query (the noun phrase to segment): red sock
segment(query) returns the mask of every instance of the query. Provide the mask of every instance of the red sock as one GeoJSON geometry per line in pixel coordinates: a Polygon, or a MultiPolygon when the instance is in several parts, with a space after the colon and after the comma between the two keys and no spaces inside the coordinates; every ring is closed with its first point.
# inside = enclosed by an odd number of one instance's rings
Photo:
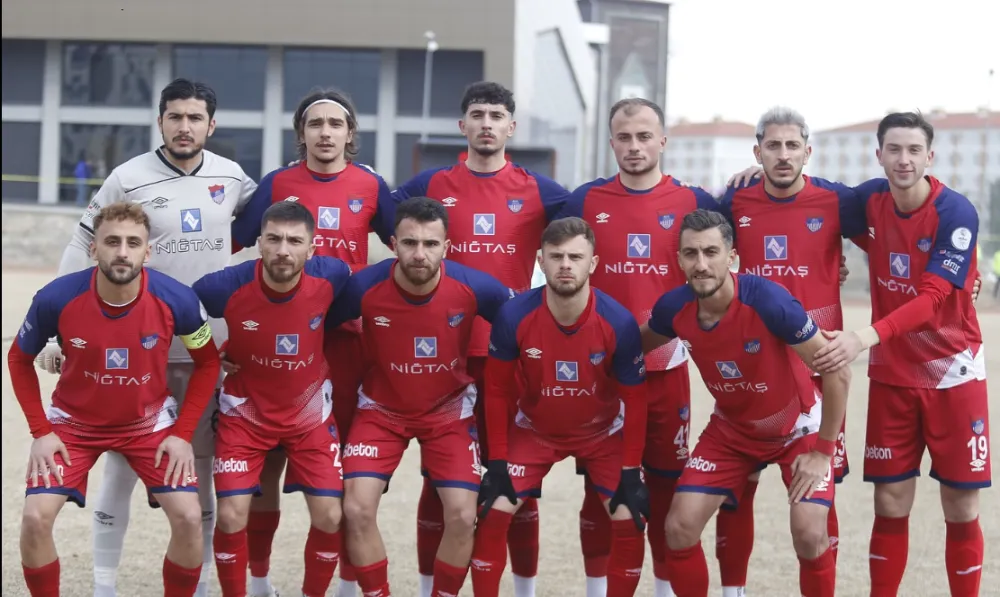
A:
{"type": "Polygon", "coordinates": [[[60,593],[60,563],[58,558],[50,564],[35,568],[30,568],[22,565],[23,573],[28,590],[31,597],[59,597],[60,593]]]}
{"type": "Polygon", "coordinates": [[[836,581],[836,564],[832,549],[828,548],[823,554],[812,560],[799,559],[800,570],[799,575],[800,589],[802,597],[834,597],[836,581]]]}
{"type": "Polygon", "coordinates": [[[828,515],[828,532],[830,548],[833,555],[834,565],[836,565],[838,554],[839,556],[839,522],[835,505],[835,503],[831,503],[828,515]]]}
{"type": "Polygon", "coordinates": [[[195,567],[191,568],[181,567],[164,556],[162,572],[165,597],[193,597],[197,589],[201,574],[202,566],[200,563],[195,567]]]}
{"type": "Polygon", "coordinates": [[[442,539],[444,526],[443,519],[443,506],[439,496],[430,479],[426,477],[423,480],[423,488],[418,502],[417,517],[417,550],[419,575],[430,576],[434,575],[436,557],[442,539]]]}
{"type": "Polygon", "coordinates": [[[324,597],[331,583],[339,560],[342,540],[340,532],[332,533],[326,533],[314,527],[310,527],[305,547],[305,570],[302,591],[304,597],[324,597]]]}
{"type": "Polygon", "coordinates": [[[753,547],[754,537],[754,498],[758,486],[758,482],[748,482],[740,498],[736,509],[726,508],[720,510],[716,518],[716,557],[719,563],[722,587],[746,587],[748,566],[753,547]]]}
{"type": "Polygon", "coordinates": [[[219,583],[222,590],[223,597],[242,597],[246,595],[246,576],[248,556],[248,533],[246,529],[231,533],[225,533],[216,527],[213,540],[213,546],[219,583]]]}
{"type": "Polygon", "coordinates": [[[611,521],[604,506],[601,496],[588,481],[585,485],[585,491],[584,500],[579,515],[580,526],[579,532],[586,576],[592,578],[606,577],[611,547],[611,521]]]}
{"type": "Polygon", "coordinates": [[[388,560],[384,559],[371,565],[362,567],[354,567],[358,580],[359,587],[366,597],[391,597],[387,574],[388,560]]]}
{"type": "Polygon", "coordinates": [[[676,484],[676,479],[669,478],[647,473],[645,477],[649,493],[650,515],[647,526],[647,533],[653,564],[653,570],[655,578],[666,581],[670,581],[666,565],[666,539],[665,522],[673,497],[676,484]]]}
{"type": "Polygon", "coordinates": [[[511,568],[512,573],[520,577],[531,578],[537,575],[539,552],[539,529],[538,506],[537,500],[533,498],[525,499],[523,504],[514,515],[508,534],[508,540],[511,568]]]}
{"type": "Polygon", "coordinates": [[[501,580],[506,563],[507,547],[504,539],[507,535],[512,521],[512,515],[494,509],[489,512],[487,516],[478,520],[471,564],[471,571],[473,594],[477,597],[498,597],[501,580]]]}
{"type": "Polygon", "coordinates": [[[692,547],[676,550],[667,548],[667,566],[671,581],[671,585],[676,597],[707,597],[709,586],[709,578],[707,562],[700,542],[692,547]]]}
{"type": "Polygon", "coordinates": [[[977,597],[979,593],[984,555],[984,540],[978,517],[971,521],[963,523],[947,522],[945,559],[949,584],[952,597],[977,597]]]}
{"type": "Polygon", "coordinates": [[[258,511],[250,510],[248,519],[247,532],[248,559],[251,576],[258,578],[267,577],[269,573],[273,539],[279,525],[280,511],[258,511]]]}
{"type": "Polygon", "coordinates": [[[870,540],[869,561],[871,584],[871,597],[896,597],[904,574],[908,555],[908,517],[889,518],[876,515],[870,540]]]}
{"type": "Polygon", "coordinates": [[[341,528],[342,546],[339,565],[340,571],[339,575],[341,580],[347,582],[357,582],[357,575],[354,567],[349,558],[349,551],[344,544],[346,541],[342,538],[346,537],[345,526],[347,523],[346,519],[342,519],[341,528]]]}
{"type": "Polygon", "coordinates": [[[464,584],[468,571],[468,566],[462,567],[453,566],[438,559],[435,563],[433,585],[431,597],[442,597],[455,596],[459,594],[464,584]]]}
{"type": "Polygon", "coordinates": [[[633,520],[611,520],[612,535],[611,550],[608,566],[608,574],[607,597],[632,597],[638,585],[644,558],[645,539],[643,532],[637,529],[633,520]]]}

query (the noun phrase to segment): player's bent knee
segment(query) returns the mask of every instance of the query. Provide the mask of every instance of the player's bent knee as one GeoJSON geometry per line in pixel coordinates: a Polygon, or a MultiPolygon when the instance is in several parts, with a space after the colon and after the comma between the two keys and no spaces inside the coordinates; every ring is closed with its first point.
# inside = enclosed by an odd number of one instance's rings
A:
{"type": "Polygon", "coordinates": [[[672,509],[667,516],[665,525],[668,545],[671,549],[683,549],[696,545],[700,540],[704,525],[698,525],[690,516],[686,516],[683,512],[672,509]]]}
{"type": "Polygon", "coordinates": [[[824,505],[809,503],[800,503],[792,507],[790,525],[793,545],[797,555],[804,559],[813,559],[821,555],[829,546],[829,541],[827,533],[827,524],[828,508],[824,505]]]}
{"type": "Polygon", "coordinates": [[[916,484],[916,477],[893,483],[876,483],[874,489],[874,506],[875,514],[882,517],[895,518],[908,516],[914,503],[916,484]]]}
{"type": "Polygon", "coordinates": [[[474,532],[477,515],[476,504],[474,500],[471,503],[446,507],[444,513],[444,520],[445,532],[453,534],[466,534],[470,535],[474,532]]]}
{"type": "Polygon", "coordinates": [[[360,530],[372,527],[376,524],[378,500],[373,500],[365,499],[364,496],[354,495],[348,493],[344,498],[342,507],[343,511],[343,517],[349,524],[349,528],[360,530]]]}
{"type": "Polygon", "coordinates": [[[22,515],[21,530],[22,537],[29,538],[38,538],[51,536],[53,532],[54,522],[59,510],[51,507],[46,502],[49,500],[30,499],[31,495],[25,503],[22,515]]]}
{"type": "Polygon", "coordinates": [[[979,516],[980,504],[978,489],[959,489],[942,484],[940,490],[942,507],[945,520],[949,522],[961,523],[974,520],[979,516]]]}
{"type": "Polygon", "coordinates": [[[246,527],[249,514],[249,504],[251,497],[247,495],[245,496],[231,496],[218,499],[216,507],[216,523],[218,528],[225,533],[234,533],[241,530],[246,527]]]}
{"type": "Polygon", "coordinates": [[[326,533],[335,533],[340,530],[343,517],[342,503],[340,498],[321,496],[308,496],[306,497],[310,515],[310,521],[312,526],[326,533]]]}

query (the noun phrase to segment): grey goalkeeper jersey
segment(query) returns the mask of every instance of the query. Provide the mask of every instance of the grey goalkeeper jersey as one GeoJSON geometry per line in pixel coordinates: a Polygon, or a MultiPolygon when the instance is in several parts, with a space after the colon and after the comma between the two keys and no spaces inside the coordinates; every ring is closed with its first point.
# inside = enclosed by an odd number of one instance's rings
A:
{"type": "MultiPolygon", "coordinates": [[[[125,201],[141,204],[150,218],[151,230],[150,236],[151,256],[148,266],[168,275],[189,286],[206,274],[220,270],[231,262],[231,221],[249,201],[257,186],[236,162],[204,150],[202,163],[189,174],[170,163],[159,149],[133,158],[113,170],[87,208],[61,260],[59,276],[91,267],[90,244],[94,237],[93,219],[102,208],[114,202],[125,201]]],[[[189,362],[190,357],[180,340],[174,337],[170,352],[170,362],[189,362]]],[[[223,320],[209,320],[216,342],[220,345],[228,335],[223,320]]]]}

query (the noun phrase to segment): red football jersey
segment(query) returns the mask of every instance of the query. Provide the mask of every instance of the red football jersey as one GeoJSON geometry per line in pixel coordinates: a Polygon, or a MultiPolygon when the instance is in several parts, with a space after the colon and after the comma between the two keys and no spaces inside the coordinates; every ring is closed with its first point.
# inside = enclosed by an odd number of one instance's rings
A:
{"type": "MultiPolygon", "coordinates": [[[[678,265],[679,233],[683,217],[698,208],[719,211],[719,204],[710,194],[699,188],[685,186],[665,174],[658,185],[646,191],[635,191],[624,186],[618,176],[587,183],[574,191],[560,216],[580,217],[589,223],[594,230],[599,263],[591,278],[591,283],[627,308],[640,324],[648,321],[653,306],[662,294],[686,283],[686,277],[678,265]]],[[[686,349],[679,341],[675,340],[645,356],[647,370],[657,371],[668,370],[685,363],[687,359],[686,349]]]]}
{"type": "Polygon", "coordinates": [[[974,379],[985,379],[985,359],[982,350],[982,335],[971,295],[977,269],[978,214],[969,200],[932,177],[928,177],[932,190],[925,203],[915,211],[903,214],[897,210],[886,179],[877,179],[864,183],[856,189],[865,206],[873,323],[884,318],[917,296],[922,276],[933,275],[942,278],[955,287],[931,319],[916,329],[872,348],[869,357],[869,378],[888,385],[925,388],[950,388],[974,379]]]}
{"type": "MultiPolygon", "coordinates": [[[[394,194],[397,203],[410,197],[425,196],[442,202],[449,211],[450,260],[492,274],[502,283],[520,293],[529,289],[534,264],[544,228],[559,213],[569,194],[567,190],[554,181],[510,163],[494,173],[479,173],[471,171],[463,162],[452,166],[423,172],[396,190],[394,194]]],[[[490,326],[481,319],[476,319],[469,356],[487,356],[490,326]]]]}

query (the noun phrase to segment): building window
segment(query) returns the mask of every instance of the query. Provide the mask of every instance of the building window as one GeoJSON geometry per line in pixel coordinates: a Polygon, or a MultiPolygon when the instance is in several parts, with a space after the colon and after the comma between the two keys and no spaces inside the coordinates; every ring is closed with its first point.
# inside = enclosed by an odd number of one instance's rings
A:
{"type": "Polygon", "coordinates": [[[958,167],[962,161],[962,157],[960,152],[954,150],[949,157],[949,161],[953,167],[958,167]]]}
{"type": "Polygon", "coordinates": [[[710,169],[712,166],[713,161],[711,157],[706,157],[702,158],[702,167],[706,169],[710,169]]]}
{"type": "Polygon", "coordinates": [[[961,192],[960,188],[961,182],[961,177],[956,174],[952,175],[948,184],[949,187],[957,191],[961,192]]]}
{"type": "Polygon", "coordinates": [[[826,155],[820,155],[817,159],[817,163],[820,169],[827,167],[826,166],[828,161],[826,155]]]}
{"type": "MultiPolygon", "coordinates": [[[[365,164],[375,169],[376,133],[372,131],[363,131],[358,133],[360,144],[358,154],[354,159],[355,163],[365,164]]],[[[300,158],[297,151],[297,139],[295,131],[290,129],[283,130],[282,141],[282,164],[287,164],[300,158]]]]}
{"type": "Polygon", "coordinates": [[[871,161],[871,157],[869,153],[865,153],[858,156],[858,164],[863,167],[869,166],[871,161]]]}
{"type": "Polygon", "coordinates": [[[10,39],[4,38],[2,42],[2,104],[37,105],[42,104],[43,84],[43,77],[45,69],[45,41],[10,39]]]}
{"type": "Polygon", "coordinates": [[[685,160],[685,166],[689,173],[694,167],[694,159],[691,157],[687,157],[685,160]]]}
{"type": "Polygon", "coordinates": [[[827,146],[828,144],[828,138],[826,137],[820,137],[822,138],[818,139],[817,144],[819,148],[823,148],[827,146]]]}
{"type": "MultiPolygon", "coordinates": [[[[72,179],[77,179],[78,167],[82,160],[87,164],[86,172],[90,179],[104,180],[114,168],[132,158],[148,151],[150,147],[150,126],[74,124],[63,123],[60,127],[61,142],[60,147],[60,201],[76,202],[81,193],[80,184],[72,179]]],[[[97,190],[98,184],[87,184],[85,191],[90,194],[97,190]]]]}
{"type": "Polygon", "coordinates": [[[845,167],[849,165],[850,159],[848,155],[846,154],[841,154],[839,157],[839,164],[841,167],[845,167]]]}
{"type": "Polygon", "coordinates": [[[152,90],[153,70],[156,54],[154,45],[86,43],[68,42],[63,44],[62,94],[62,104],[69,106],[149,107],[160,90],[152,90]]]}
{"type": "Polygon", "coordinates": [[[207,84],[216,92],[219,110],[262,110],[264,106],[264,94],[267,64],[267,48],[254,46],[194,45],[178,45],[173,47],[173,76],[186,78],[207,84]]]}
{"type": "Polygon", "coordinates": [[[263,133],[261,129],[242,129],[217,127],[206,144],[206,149],[236,162],[242,167],[245,173],[255,180],[259,180],[262,175],[262,159],[263,133]]]}
{"type": "Polygon", "coordinates": [[[962,137],[961,133],[953,133],[951,137],[952,139],[952,143],[955,145],[959,145],[961,142],[962,137]]]}
{"type": "MultiPolygon", "coordinates": [[[[463,93],[469,84],[483,80],[484,74],[484,54],[480,51],[438,50],[433,57],[430,111],[431,116],[452,117],[460,115],[460,105],[463,93]]],[[[397,114],[409,116],[418,116],[422,114],[425,57],[426,51],[406,49],[398,51],[397,66],[397,114]]]]}
{"type": "Polygon", "coordinates": [[[38,195],[38,184],[37,180],[40,164],[40,141],[41,123],[2,122],[2,172],[5,178],[12,178],[2,182],[2,200],[37,201],[38,195]]]}
{"type": "Polygon", "coordinates": [[[377,110],[381,53],[375,50],[331,49],[309,49],[287,48],[284,52],[283,64],[284,96],[283,106],[285,111],[295,111],[302,98],[315,88],[333,88],[346,92],[350,97],[359,113],[376,114],[377,110]]]}
{"type": "Polygon", "coordinates": [[[665,167],[668,169],[672,169],[676,167],[675,164],[676,163],[674,158],[666,158],[665,163],[665,167]]]}
{"type": "Polygon", "coordinates": [[[713,144],[712,140],[708,139],[709,140],[704,140],[702,143],[702,149],[707,150],[711,150],[713,145],[713,144]]]}

